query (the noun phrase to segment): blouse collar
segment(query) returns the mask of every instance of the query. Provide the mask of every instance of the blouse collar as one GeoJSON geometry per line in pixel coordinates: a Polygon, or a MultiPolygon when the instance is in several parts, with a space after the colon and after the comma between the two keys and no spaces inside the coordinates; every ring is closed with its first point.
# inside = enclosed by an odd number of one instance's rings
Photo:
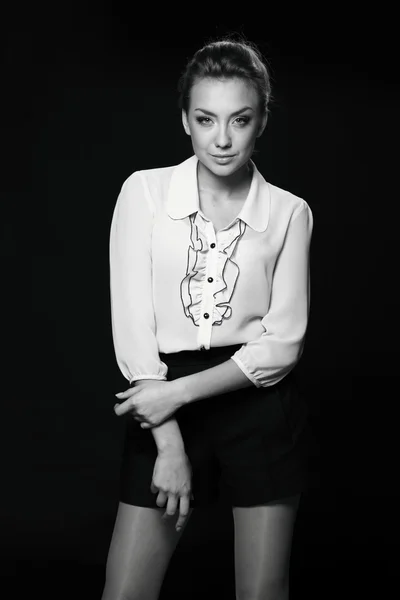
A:
{"type": "MultiPolygon", "coordinates": [[[[197,182],[197,169],[198,157],[194,155],[178,165],[173,170],[169,186],[166,209],[169,216],[173,219],[183,219],[200,210],[197,182]]],[[[243,221],[253,229],[258,232],[264,232],[267,228],[270,211],[270,187],[258,170],[254,162],[250,160],[253,172],[250,188],[245,203],[237,217],[243,221]]]]}

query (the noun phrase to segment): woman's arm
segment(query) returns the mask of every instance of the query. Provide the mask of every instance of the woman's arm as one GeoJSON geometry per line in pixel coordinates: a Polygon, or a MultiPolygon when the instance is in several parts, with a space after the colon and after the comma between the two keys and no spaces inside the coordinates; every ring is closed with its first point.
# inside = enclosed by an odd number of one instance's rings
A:
{"type": "Polygon", "coordinates": [[[253,383],[243,372],[233,360],[229,359],[221,364],[194,374],[176,379],[172,383],[176,389],[176,393],[177,397],[182,398],[182,405],[214,396],[235,391],[236,390],[248,387],[254,387],[253,383]]]}
{"type": "MultiPolygon", "coordinates": [[[[171,418],[158,426],[151,428],[151,431],[158,450],[158,452],[166,452],[170,450],[185,452],[184,442],[181,433],[177,420],[172,417],[171,418]]],[[[146,384],[146,380],[138,380],[136,383],[146,384]]],[[[147,380],[151,382],[154,386],[154,380],[147,380]]]]}
{"type": "Polygon", "coordinates": [[[124,182],[116,203],[111,224],[109,252],[110,262],[110,285],[112,328],[114,347],[118,365],[123,375],[131,384],[138,380],[148,379],[165,381],[168,368],[159,358],[153,301],[152,280],[152,235],[154,211],[146,183],[139,172],[135,172],[124,182]]]}
{"type": "MultiPolygon", "coordinates": [[[[124,377],[133,385],[140,382],[145,383],[146,379],[153,383],[158,380],[165,381],[167,373],[166,365],[160,361],[155,333],[155,320],[152,300],[152,270],[151,239],[153,218],[149,193],[139,173],[134,173],[124,182],[114,210],[110,233],[110,281],[112,328],[113,338],[117,362],[124,377]]],[[[160,452],[168,448],[185,449],[177,420],[172,419],[152,429],[155,442],[160,452]]]]}

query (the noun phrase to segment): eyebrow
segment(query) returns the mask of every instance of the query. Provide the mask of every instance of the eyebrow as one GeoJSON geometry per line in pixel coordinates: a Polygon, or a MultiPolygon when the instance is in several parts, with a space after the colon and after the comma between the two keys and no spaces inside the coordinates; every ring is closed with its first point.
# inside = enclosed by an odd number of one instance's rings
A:
{"type": "MultiPolygon", "coordinates": [[[[235,112],[230,115],[231,116],[236,116],[242,113],[247,110],[251,110],[254,111],[254,109],[253,108],[249,106],[246,106],[235,112]]],[[[213,117],[217,117],[218,116],[214,113],[210,111],[200,108],[196,108],[195,111],[201,111],[206,114],[213,117]]]]}

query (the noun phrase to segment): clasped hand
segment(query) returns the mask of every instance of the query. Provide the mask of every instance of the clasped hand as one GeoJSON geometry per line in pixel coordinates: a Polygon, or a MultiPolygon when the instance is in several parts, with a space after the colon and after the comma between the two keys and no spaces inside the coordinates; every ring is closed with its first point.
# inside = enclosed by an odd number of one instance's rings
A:
{"type": "Polygon", "coordinates": [[[134,388],[130,388],[123,392],[116,394],[117,398],[124,401],[114,406],[115,415],[120,416],[127,413],[131,413],[136,420],[141,421],[141,428],[149,428],[157,426],[170,417],[184,403],[178,392],[177,388],[170,381],[148,380],[140,380],[135,383],[134,388]]]}

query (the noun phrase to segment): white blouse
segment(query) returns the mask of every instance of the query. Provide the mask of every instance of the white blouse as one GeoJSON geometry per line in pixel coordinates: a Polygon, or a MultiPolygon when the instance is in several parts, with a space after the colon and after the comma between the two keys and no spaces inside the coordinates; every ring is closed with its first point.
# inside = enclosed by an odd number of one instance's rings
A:
{"type": "Polygon", "coordinates": [[[160,360],[159,353],[171,353],[187,350],[206,350],[212,347],[243,344],[231,357],[256,387],[268,387],[283,379],[294,367],[302,355],[310,307],[310,275],[309,260],[313,221],[311,209],[304,200],[265,181],[252,161],[253,175],[248,195],[241,211],[229,225],[216,232],[212,223],[200,210],[197,182],[197,157],[193,156],[179,165],[134,172],[123,184],[115,206],[110,233],[110,275],[112,330],[117,363],[123,375],[130,383],[142,379],[167,380],[168,366],[160,360]]]}

